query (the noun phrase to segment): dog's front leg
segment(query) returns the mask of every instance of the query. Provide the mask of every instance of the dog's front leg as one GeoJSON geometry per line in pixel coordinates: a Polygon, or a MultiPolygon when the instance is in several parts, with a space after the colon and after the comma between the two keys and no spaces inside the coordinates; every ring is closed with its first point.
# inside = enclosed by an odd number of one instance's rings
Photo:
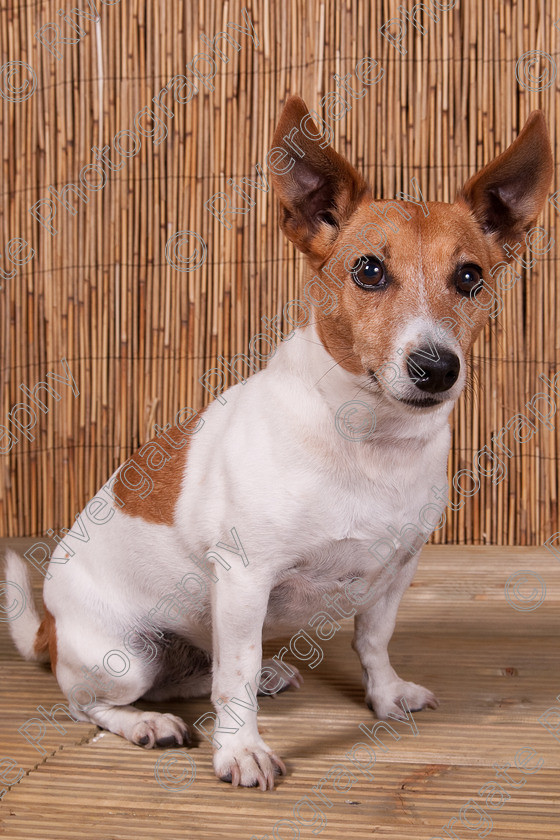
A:
{"type": "Polygon", "coordinates": [[[251,787],[259,785],[262,790],[273,789],[275,774],[286,772],[284,764],[260,737],[257,724],[257,692],[259,687],[262,658],[262,631],[270,593],[270,583],[255,579],[231,569],[224,578],[215,585],[213,596],[213,666],[212,699],[217,715],[217,724],[214,733],[214,767],[217,777],[232,784],[251,787]]]}
{"type": "Polygon", "coordinates": [[[379,719],[385,719],[391,714],[402,719],[406,718],[400,701],[404,696],[411,711],[419,710],[425,707],[438,708],[438,701],[432,692],[420,685],[400,679],[390,664],[387,647],[394,631],[398,608],[403,595],[410,584],[416,570],[419,552],[400,569],[381,597],[370,607],[355,617],[355,633],[352,645],[358,654],[363,668],[363,683],[366,690],[366,702],[379,719]]]}

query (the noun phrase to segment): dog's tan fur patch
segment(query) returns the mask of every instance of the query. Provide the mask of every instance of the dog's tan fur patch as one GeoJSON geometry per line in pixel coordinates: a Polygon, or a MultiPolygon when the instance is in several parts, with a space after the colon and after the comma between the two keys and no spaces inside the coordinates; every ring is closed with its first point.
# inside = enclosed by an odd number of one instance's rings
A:
{"type": "Polygon", "coordinates": [[[57,638],[55,618],[45,606],[45,614],[42,620],[36,635],[34,646],[35,653],[42,658],[48,653],[50,660],[51,668],[54,674],[56,672],[57,658],[57,638]]]}
{"type": "MultiPolygon", "coordinates": [[[[341,366],[352,373],[361,374],[368,367],[374,370],[382,366],[394,351],[396,339],[405,322],[423,310],[436,320],[447,317],[459,318],[453,308],[460,300],[448,282],[458,260],[480,263],[487,278],[494,260],[498,257],[472,218],[461,207],[433,202],[428,204],[429,216],[425,217],[420,208],[402,201],[400,206],[410,214],[410,220],[398,221],[399,231],[392,231],[384,227],[387,243],[380,249],[387,270],[395,281],[381,294],[365,291],[348,282],[342,259],[335,263],[334,270],[342,290],[331,284],[331,292],[338,298],[338,308],[332,316],[318,318],[317,327],[319,336],[326,349],[341,366]],[[416,266],[411,261],[411,253],[418,255],[416,266]]],[[[340,235],[336,248],[329,252],[326,263],[338,249],[343,251],[346,245],[355,247],[356,257],[367,252],[367,246],[360,246],[359,230],[376,219],[365,199],[340,235]]],[[[488,318],[485,312],[471,304],[467,310],[473,326],[464,330],[460,341],[463,351],[467,352],[488,318]]],[[[382,210],[390,202],[374,202],[382,210]]]]}
{"type": "MultiPolygon", "coordinates": [[[[192,437],[189,437],[185,445],[180,449],[174,449],[161,438],[153,439],[147,443],[157,443],[159,447],[163,448],[168,456],[168,460],[159,470],[151,472],[142,457],[142,452],[148,444],[144,444],[126,463],[135,465],[148,473],[153,483],[152,489],[144,498],[135,490],[125,485],[119,473],[114,483],[113,490],[115,497],[123,503],[122,512],[133,517],[140,517],[151,523],[171,526],[174,521],[175,512],[186,470],[187,459],[192,437]]],[[[204,410],[195,415],[200,418],[204,410]]]]}
{"type": "Polygon", "coordinates": [[[396,347],[405,325],[419,315],[435,323],[443,322],[467,354],[489,317],[483,305],[460,294],[453,284],[454,271],[471,262],[481,267],[487,296],[496,284],[491,269],[498,263],[506,264],[511,258],[504,255],[502,244],[520,242],[541,211],[554,169],[544,114],[534,110],[514,143],[466,183],[454,204],[429,202],[421,208],[420,202],[375,200],[361,175],[327,144],[325,126],[320,132],[311,120],[305,103],[298,97],[289,97],[274,135],[273,146],[282,156],[277,169],[271,167],[271,178],[280,201],[281,225],[286,235],[307,257],[308,266],[327,286],[337,305],[326,314],[317,308],[317,331],[323,345],[341,367],[356,375],[377,371],[394,361],[396,352],[405,359],[411,346],[396,347]],[[382,260],[389,280],[381,290],[364,290],[351,281],[352,265],[358,257],[370,255],[382,260]]]}

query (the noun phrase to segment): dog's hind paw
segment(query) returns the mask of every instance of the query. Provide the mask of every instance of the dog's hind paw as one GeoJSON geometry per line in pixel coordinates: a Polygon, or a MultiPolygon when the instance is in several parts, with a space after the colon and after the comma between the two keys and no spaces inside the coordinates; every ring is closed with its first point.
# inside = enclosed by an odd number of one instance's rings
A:
{"type": "Polygon", "coordinates": [[[375,713],[379,720],[384,720],[391,716],[403,720],[407,720],[407,714],[401,702],[402,698],[404,698],[410,712],[417,712],[427,707],[434,709],[438,708],[439,702],[431,691],[415,683],[399,680],[374,693],[366,695],[366,703],[375,713]]]}
{"type": "Polygon", "coordinates": [[[132,742],[147,749],[155,747],[187,746],[190,742],[188,727],[181,718],[168,713],[143,712],[141,718],[132,728],[130,735],[123,733],[132,742]]]}
{"type": "Polygon", "coordinates": [[[298,670],[295,666],[290,665],[285,667],[294,672],[291,676],[287,676],[285,671],[273,660],[264,660],[261,668],[265,668],[269,671],[274,671],[276,675],[276,680],[270,675],[261,679],[261,686],[258,692],[258,695],[272,696],[282,692],[292,687],[299,689],[303,686],[303,678],[298,670]]]}

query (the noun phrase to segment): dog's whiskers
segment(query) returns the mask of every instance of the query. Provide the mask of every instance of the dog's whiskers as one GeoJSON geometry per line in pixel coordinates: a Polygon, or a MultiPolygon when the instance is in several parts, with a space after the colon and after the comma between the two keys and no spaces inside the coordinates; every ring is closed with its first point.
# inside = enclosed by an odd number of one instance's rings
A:
{"type": "Polygon", "coordinates": [[[311,390],[317,386],[326,375],[336,367],[338,366],[347,359],[354,355],[352,352],[346,356],[342,358],[339,362],[335,362],[335,364],[328,368],[326,372],[307,390],[311,390]]]}

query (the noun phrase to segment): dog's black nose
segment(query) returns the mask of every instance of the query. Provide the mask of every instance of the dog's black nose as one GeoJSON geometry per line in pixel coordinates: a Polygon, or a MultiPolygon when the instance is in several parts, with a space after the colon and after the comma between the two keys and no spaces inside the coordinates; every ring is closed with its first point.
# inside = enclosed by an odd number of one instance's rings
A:
{"type": "Polygon", "coordinates": [[[411,352],[407,360],[407,370],[412,381],[420,390],[431,393],[437,393],[449,390],[456,383],[460,369],[460,361],[456,353],[435,347],[437,358],[429,358],[430,355],[434,355],[433,348],[418,348],[418,352],[411,352]]]}

